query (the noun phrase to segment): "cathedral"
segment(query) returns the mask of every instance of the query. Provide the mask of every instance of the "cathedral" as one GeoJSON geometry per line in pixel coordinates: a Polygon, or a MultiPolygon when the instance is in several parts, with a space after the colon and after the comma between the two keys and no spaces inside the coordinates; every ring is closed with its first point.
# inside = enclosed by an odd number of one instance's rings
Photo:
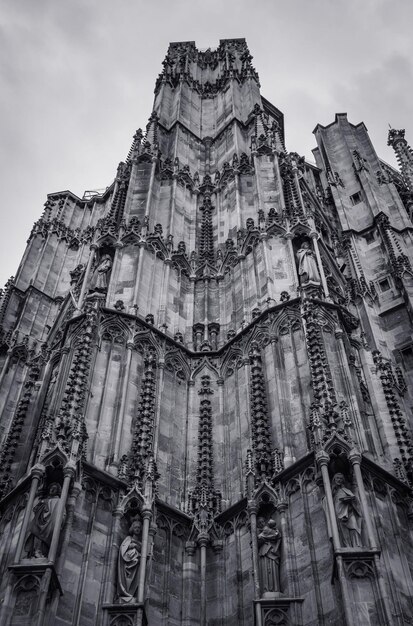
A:
{"type": "Polygon", "coordinates": [[[136,130],[128,154],[105,191],[87,192],[81,198],[69,191],[50,193],[30,235],[20,266],[1,292],[0,310],[0,625],[11,626],[398,626],[413,624],[413,153],[402,130],[389,129],[388,142],[396,152],[398,170],[378,157],[363,122],[354,124],[341,112],[326,126],[315,126],[314,162],[286,149],[283,113],[261,95],[259,80],[245,39],[223,39],[216,49],[199,50],[193,41],[171,43],[155,85],[154,107],[144,132],[136,130]]]}

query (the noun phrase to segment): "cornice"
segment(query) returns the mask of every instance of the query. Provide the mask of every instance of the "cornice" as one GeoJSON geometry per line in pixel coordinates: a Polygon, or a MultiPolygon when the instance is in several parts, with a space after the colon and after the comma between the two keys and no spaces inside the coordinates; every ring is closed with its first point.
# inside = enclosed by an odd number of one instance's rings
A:
{"type": "Polygon", "coordinates": [[[185,131],[200,142],[203,143],[212,140],[212,143],[216,142],[220,136],[224,133],[229,126],[235,122],[235,123],[239,124],[242,128],[247,129],[250,125],[254,123],[254,117],[252,111],[245,122],[241,121],[237,116],[233,116],[214,136],[208,135],[202,138],[191,130],[180,120],[176,120],[169,128],[164,125],[160,120],[157,125],[167,132],[171,132],[177,125],[181,126],[185,131]]]}

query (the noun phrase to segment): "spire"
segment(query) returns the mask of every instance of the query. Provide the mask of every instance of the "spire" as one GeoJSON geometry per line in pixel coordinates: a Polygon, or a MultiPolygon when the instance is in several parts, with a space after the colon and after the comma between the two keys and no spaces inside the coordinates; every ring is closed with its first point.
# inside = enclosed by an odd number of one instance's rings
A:
{"type": "Polygon", "coordinates": [[[405,130],[403,129],[397,130],[390,127],[388,134],[388,146],[393,146],[401,173],[404,182],[410,191],[413,192],[413,151],[405,139],[405,130]]]}

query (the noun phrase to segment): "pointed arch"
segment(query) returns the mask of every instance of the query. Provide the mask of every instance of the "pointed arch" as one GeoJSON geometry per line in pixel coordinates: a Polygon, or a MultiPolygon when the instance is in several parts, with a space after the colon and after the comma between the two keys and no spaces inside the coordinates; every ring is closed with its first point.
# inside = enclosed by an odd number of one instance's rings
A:
{"type": "Polygon", "coordinates": [[[242,349],[239,345],[231,345],[226,353],[221,366],[221,375],[223,379],[227,378],[233,374],[242,364],[244,356],[242,349]]]}
{"type": "Polygon", "coordinates": [[[158,360],[160,356],[160,350],[159,346],[155,340],[152,332],[148,329],[143,329],[145,330],[140,330],[133,335],[132,341],[137,351],[142,354],[149,350],[155,353],[158,360]]]}
{"type": "Polygon", "coordinates": [[[276,336],[287,334],[292,331],[300,329],[303,330],[302,319],[299,309],[297,307],[285,306],[280,312],[271,322],[271,332],[276,336]]]}
{"type": "Polygon", "coordinates": [[[169,371],[175,372],[177,377],[183,380],[188,380],[190,376],[190,367],[187,361],[181,351],[177,349],[170,351],[166,353],[165,358],[165,368],[169,371]]]}
{"type": "Polygon", "coordinates": [[[341,437],[336,431],[330,438],[323,446],[327,453],[332,453],[336,456],[337,452],[346,456],[346,458],[352,447],[343,437],[341,437]]]}
{"type": "Polygon", "coordinates": [[[103,318],[101,321],[99,329],[99,335],[100,339],[107,339],[116,343],[126,343],[131,337],[130,328],[124,319],[118,315],[110,315],[103,318]]]}
{"type": "Polygon", "coordinates": [[[260,505],[265,504],[271,504],[275,507],[278,503],[280,498],[278,493],[270,483],[265,479],[256,490],[253,496],[254,500],[260,505]]]}
{"type": "Polygon", "coordinates": [[[271,341],[271,335],[269,326],[267,321],[264,321],[254,327],[247,338],[244,348],[245,353],[246,357],[249,353],[253,342],[257,342],[261,350],[268,345],[271,341]]]}
{"type": "Polygon", "coordinates": [[[190,377],[190,381],[194,381],[201,372],[205,369],[209,370],[213,375],[214,379],[220,378],[219,370],[217,368],[206,355],[200,359],[191,373],[190,377]]]}
{"type": "Polygon", "coordinates": [[[137,511],[141,512],[144,502],[144,497],[135,483],[130,490],[122,497],[119,504],[119,508],[123,516],[127,515],[129,511],[137,511]]]}

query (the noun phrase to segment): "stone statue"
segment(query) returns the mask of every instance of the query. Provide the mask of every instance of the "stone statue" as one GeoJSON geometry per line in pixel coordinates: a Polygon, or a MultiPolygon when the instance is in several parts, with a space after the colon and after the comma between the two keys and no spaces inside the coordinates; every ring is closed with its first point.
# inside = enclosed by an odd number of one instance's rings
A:
{"type": "Polygon", "coordinates": [[[273,519],[269,519],[266,523],[263,519],[259,521],[260,531],[258,535],[258,546],[259,568],[262,593],[272,593],[280,591],[280,563],[281,541],[281,534],[277,528],[276,523],[273,519]]]}
{"type": "Polygon", "coordinates": [[[135,519],[131,524],[129,528],[129,533],[122,543],[119,549],[118,562],[118,595],[119,601],[127,603],[133,602],[138,588],[139,580],[139,569],[141,553],[141,539],[142,525],[140,519],[135,519]]]}
{"type": "Polygon", "coordinates": [[[90,291],[105,292],[108,286],[108,275],[112,267],[112,261],[110,256],[106,253],[101,260],[94,271],[91,280],[90,287],[90,291]]]}
{"type": "Polygon", "coordinates": [[[320,284],[320,277],[316,260],[308,242],[306,241],[302,243],[300,248],[297,253],[298,267],[298,272],[300,279],[300,283],[303,285],[309,282],[320,284]]]}
{"type": "Polygon", "coordinates": [[[29,558],[40,558],[47,557],[49,550],[55,525],[61,492],[61,488],[59,483],[52,483],[49,488],[47,497],[39,500],[33,510],[33,516],[29,524],[28,531],[28,535],[25,544],[25,550],[29,558]]]}
{"type": "Polygon", "coordinates": [[[361,547],[361,514],[359,502],[357,496],[349,489],[344,486],[345,479],[343,473],[336,473],[332,480],[332,492],[336,516],[339,529],[343,543],[345,547],[361,547]]]}

